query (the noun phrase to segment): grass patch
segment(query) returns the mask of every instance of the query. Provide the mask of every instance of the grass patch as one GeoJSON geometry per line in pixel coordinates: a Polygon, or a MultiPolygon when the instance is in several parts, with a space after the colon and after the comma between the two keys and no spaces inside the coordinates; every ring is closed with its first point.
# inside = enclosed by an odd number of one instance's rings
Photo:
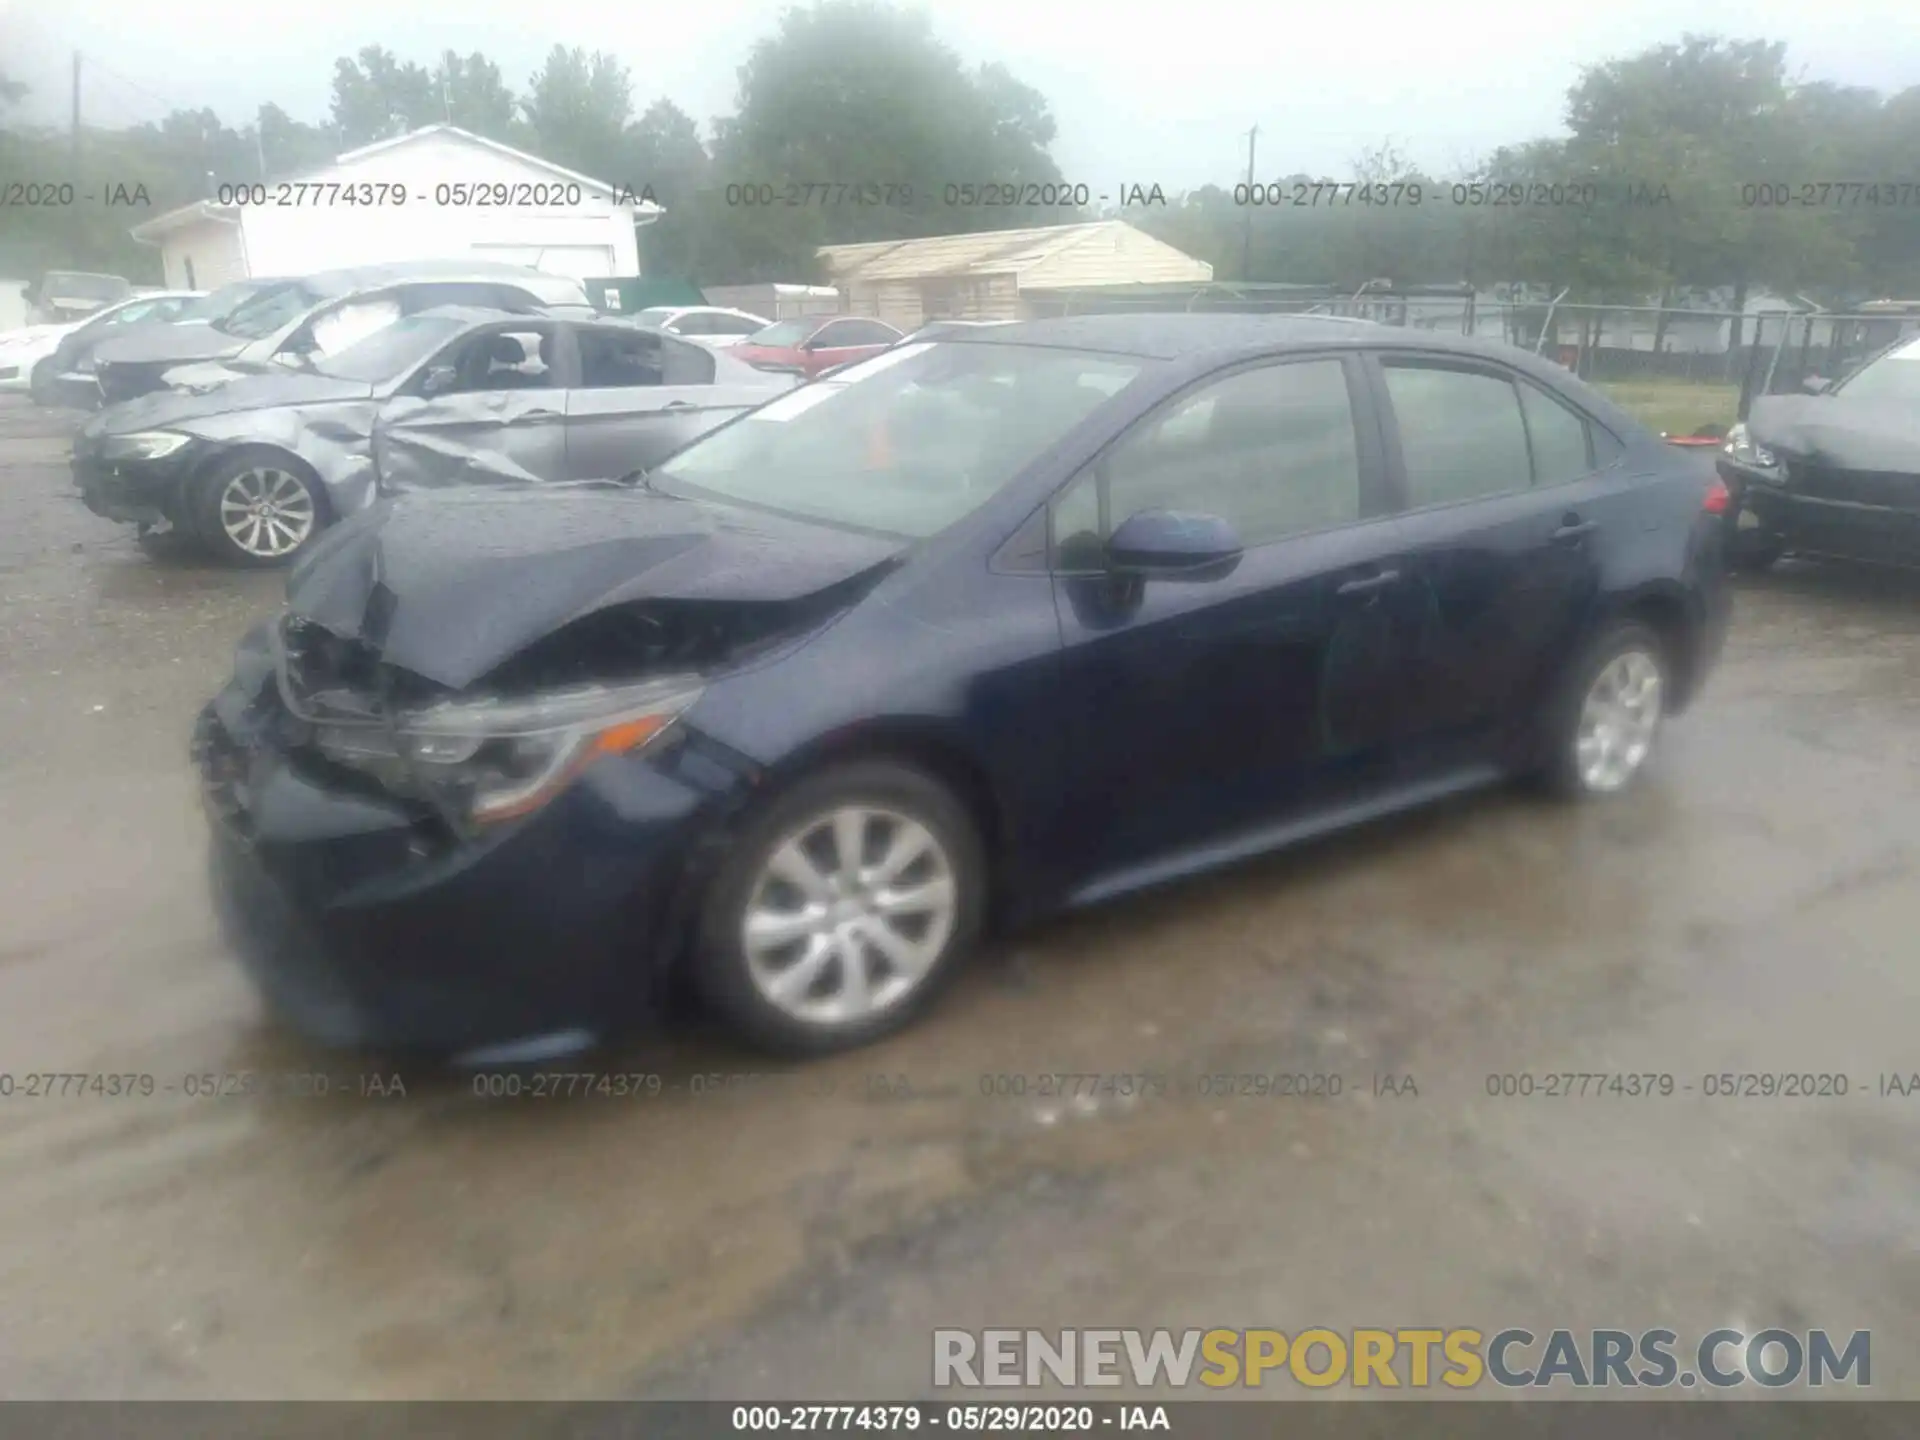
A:
{"type": "Polygon", "coordinates": [[[1635,417],[1652,428],[1673,435],[1687,435],[1707,424],[1730,427],[1737,418],[1739,387],[1732,384],[1688,381],[1680,379],[1650,379],[1599,383],[1597,387],[1635,417]]]}

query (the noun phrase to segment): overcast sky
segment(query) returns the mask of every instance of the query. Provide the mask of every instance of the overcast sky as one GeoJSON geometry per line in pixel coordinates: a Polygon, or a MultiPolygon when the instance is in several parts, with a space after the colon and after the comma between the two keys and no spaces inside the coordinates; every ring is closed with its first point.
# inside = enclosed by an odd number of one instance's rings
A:
{"type": "MultiPolygon", "coordinates": [[[[1066,178],[1098,186],[1159,184],[1170,191],[1244,176],[1248,126],[1260,126],[1258,171],[1264,179],[1296,171],[1343,176],[1358,153],[1386,139],[1430,170],[1448,171],[1503,143],[1559,131],[1565,92],[1582,65],[1696,32],[1787,41],[1790,65],[1802,75],[1894,90],[1920,83],[1920,0],[1607,0],[1603,5],[1323,3],[1299,9],[1222,0],[957,0],[927,6],[940,36],[969,62],[1001,61],[1047,96],[1060,129],[1054,150],[1066,178]]],[[[634,75],[636,110],[665,95],[705,125],[734,106],[737,70],[754,40],[769,32],[786,0],[704,0],[700,3],[540,6],[525,0],[172,0],[0,0],[0,68],[31,85],[30,120],[65,123],[72,50],[84,54],[82,104],[88,123],[124,124],[159,118],[168,108],[211,106],[230,124],[245,124],[266,100],[309,122],[326,116],[333,58],[374,42],[426,63],[446,48],[487,53],[519,89],[554,43],[615,51],[634,75]]],[[[914,177],[931,185],[989,177],[914,177]]]]}

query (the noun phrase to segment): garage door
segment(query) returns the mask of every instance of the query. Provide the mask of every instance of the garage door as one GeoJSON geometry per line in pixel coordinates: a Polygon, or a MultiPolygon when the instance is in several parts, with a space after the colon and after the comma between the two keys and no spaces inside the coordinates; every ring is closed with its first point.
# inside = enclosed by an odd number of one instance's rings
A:
{"type": "Polygon", "coordinates": [[[474,258],[529,266],[550,274],[579,279],[606,277],[614,273],[614,260],[611,246],[579,245],[538,247],[479,244],[472,247],[474,258]]]}

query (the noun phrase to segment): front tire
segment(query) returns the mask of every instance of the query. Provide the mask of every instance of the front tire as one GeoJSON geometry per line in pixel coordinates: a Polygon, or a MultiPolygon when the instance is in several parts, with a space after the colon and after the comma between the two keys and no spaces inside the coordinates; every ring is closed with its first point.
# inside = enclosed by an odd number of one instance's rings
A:
{"type": "Polygon", "coordinates": [[[694,981],[731,1028],[750,1042],[779,1054],[818,1055],[865,1045],[910,1023],[929,1006],[977,939],[984,911],[986,867],[980,839],[967,810],[946,787],[923,772],[897,762],[876,760],[840,765],[803,780],[750,819],[709,887],[701,919],[694,981]]]}
{"type": "Polygon", "coordinates": [[[305,467],[287,457],[254,450],[223,459],[195,481],[192,502],[194,527],[214,556],[234,566],[258,568],[289,564],[311,544],[325,524],[325,503],[318,484],[305,467]]]}
{"type": "Polygon", "coordinates": [[[1571,669],[1547,716],[1546,737],[1549,748],[1545,777],[1550,787],[1564,798],[1581,800],[1599,798],[1625,790],[1638,778],[1652,753],[1673,687],[1667,648],[1653,630],[1636,622],[1620,622],[1599,633],[1571,669]]]}
{"type": "Polygon", "coordinates": [[[54,393],[57,378],[52,357],[47,357],[35,363],[29,373],[29,395],[34,402],[43,408],[57,408],[57,399],[54,393]]]}

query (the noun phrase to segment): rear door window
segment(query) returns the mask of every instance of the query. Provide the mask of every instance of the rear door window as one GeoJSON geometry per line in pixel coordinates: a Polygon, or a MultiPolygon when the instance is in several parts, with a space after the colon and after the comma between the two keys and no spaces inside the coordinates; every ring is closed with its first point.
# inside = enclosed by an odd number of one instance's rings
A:
{"type": "Polygon", "coordinates": [[[582,327],[576,332],[581,368],[580,388],[619,388],[711,384],[715,370],[713,356],[696,345],[680,343],[660,333],[612,326],[582,327]]]}
{"type": "Polygon", "coordinates": [[[1386,390],[1400,441],[1410,508],[1421,509],[1531,488],[1532,465],[1519,395],[1512,380],[1488,372],[1390,360],[1383,365],[1386,390]]]}
{"type": "Polygon", "coordinates": [[[1536,486],[1564,484],[1582,478],[1595,468],[1590,427],[1587,421],[1566,406],[1532,385],[1520,383],[1519,392],[1533,461],[1533,481],[1536,486]]]}

